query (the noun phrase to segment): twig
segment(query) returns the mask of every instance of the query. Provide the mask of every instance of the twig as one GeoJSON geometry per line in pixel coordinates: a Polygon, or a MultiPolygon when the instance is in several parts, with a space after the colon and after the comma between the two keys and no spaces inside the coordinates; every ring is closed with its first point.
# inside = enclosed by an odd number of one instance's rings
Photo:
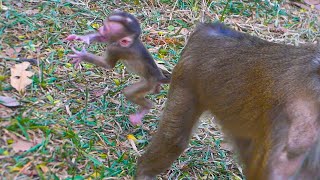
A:
{"type": "Polygon", "coordinates": [[[29,62],[33,65],[38,65],[39,63],[40,62],[36,59],[21,58],[13,58],[2,56],[0,56],[0,59],[3,59],[7,61],[23,62],[29,62]]]}

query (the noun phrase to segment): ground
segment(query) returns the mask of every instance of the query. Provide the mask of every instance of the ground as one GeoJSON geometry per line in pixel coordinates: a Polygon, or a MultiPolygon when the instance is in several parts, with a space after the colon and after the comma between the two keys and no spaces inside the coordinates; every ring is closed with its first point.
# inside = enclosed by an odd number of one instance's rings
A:
{"type": "MultiPolygon", "coordinates": [[[[149,114],[144,118],[142,126],[132,126],[128,120],[128,115],[134,112],[137,107],[125,99],[122,89],[136,81],[138,77],[127,72],[121,62],[112,70],[106,70],[83,62],[80,69],[75,69],[66,55],[71,52],[70,45],[63,38],[72,33],[83,34],[94,31],[102,24],[103,19],[115,9],[123,10],[131,13],[139,19],[143,28],[142,40],[160,66],[171,71],[179,59],[180,53],[197,22],[207,22],[220,21],[235,29],[275,42],[298,45],[303,43],[314,42],[319,34],[319,6],[311,5],[310,1],[271,1],[266,0],[246,1],[221,0],[215,1],[152,0],[148,1],[93,0],[53,1],[30,0],[20,1],[4,0],[0,16],[0,96],[11,97],[19,101],[20,107],[8,107],[0,104],[0,165],[0,179],[130,179],[135,172],[137,157],[142,153],[156,129],[164,106],[169,85],[165,85],[159,94],[147,96],[154,102],[155,106],[149,114]],[[25,92],[18,92],[10,83],[10,69],[16,64],[21,63],[21,59],[30,61],[31,65],[27,70],[33,72],[32,84],[26,87],[25,92]]],[[[200,122],[189,146],[169,170],[158,177],[164,179],[243,179],[241,165],[237,161],[230,145],[221,134],[217,125],[210,116],[205,116],[200,122]]],[[[89,51],[102,54],[104,45],[94,44],[89,47],[89,51]]],[[[82,48],[83,43],[77,43],[76,47],[82,48]]]]}

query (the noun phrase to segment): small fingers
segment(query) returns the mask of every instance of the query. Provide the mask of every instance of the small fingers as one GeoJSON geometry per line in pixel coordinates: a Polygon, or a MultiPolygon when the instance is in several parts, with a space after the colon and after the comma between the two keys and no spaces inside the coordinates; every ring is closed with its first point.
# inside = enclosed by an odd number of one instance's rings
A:
{"type": "Polygon", "coordinates": [[[82,40],[81,36],[78,36],[74,39],[77,40],[82,40]]]}
{"type": "Polygon", "coordinates": [[[78,51],[74,48],[74,47],[73,45],[71,48],[71,49],[73,52],[78,53],[80,52],[78,51]]]}
{"type": "Polygon", "coordinates": [[[81,51],[83,53],[87,53],[85,47],[83,47],[81,51]]]}
{"type": "Polygon", "coordinates": [[[77,35],[73,34],[69,35],[66,39],[65,37],[65,40],[72,41],[76,39],[77,39],[77,35]]]}
{"type": "Polygon", "coordinates": [[[82,36],[74,35],[76,34],[72,34],[70,35],[66,38],[65,39],[70,41],[77,40],[81,40],[82,41],[83,40],[82,36]]]}
{"type": "Polygon", "coordinates": [[[90,38],[86,37],[82,37],[84,38],[80,39],[88,45],[90,45],[90,38]]]}
{"type": "Polygon", "coordinates": [[[78,58],[80,57],[76,54],[68,54],[67,56],[71,58],[78,58]]]}
{"type": "Polygon", "coordinates": [[[76,59],[74,60],[72,60],[71,63],[75,65],[74,66],[76,69],[79,68],[81,61],[82,60],[76,59]]]}
{"type": "Polygon", "coordinates": [[[75,68],[79,68],[80,64],[81,61],[78,61],[74,63],[75,68]]]}
{"type": "Polygon", "coordinates": [[[79,59],[75,59],[70,62],[73,64],[80,63],[80,60],[79,59]]]}

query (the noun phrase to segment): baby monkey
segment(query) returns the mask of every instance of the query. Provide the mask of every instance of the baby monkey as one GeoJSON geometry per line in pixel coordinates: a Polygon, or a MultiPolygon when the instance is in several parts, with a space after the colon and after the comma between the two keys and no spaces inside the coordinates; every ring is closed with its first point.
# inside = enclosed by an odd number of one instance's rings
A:
{"type": "Polygon", "coordinates": [[[163,83],[170,83],[170,77],[166,77],[158,67],[150,54],[143,44],[140,39],[141,29],[139,22],[134,16],[126,12],[116,11],[105,20],[103,26],[99,28],[98,32],[86,35],[76,35],[74,34],[70,35],[65,39],[70,41],[75,40],[83,41],[88,44],[95,42],[108,43],[105,55],[103,56],[98,56],[87,52],[84,47],[80,52],[71,47],[74,53],[68,56],[74,59],[71,62],[77,67],[81,61],[84,61],[109,69],[113,68],[118,60],[122,60],[127,68],[128,69],[141,77],[140,81],[124,89],[124,93],[127,98],[134,103],[142,107],[137,113],[129,116],[130,122],[134,125],[141,124],[141,121],[144,116],[152,107],[152,102],[144,97],[149,92],[158,93],[160,90],[160,85],[163,83]]]}

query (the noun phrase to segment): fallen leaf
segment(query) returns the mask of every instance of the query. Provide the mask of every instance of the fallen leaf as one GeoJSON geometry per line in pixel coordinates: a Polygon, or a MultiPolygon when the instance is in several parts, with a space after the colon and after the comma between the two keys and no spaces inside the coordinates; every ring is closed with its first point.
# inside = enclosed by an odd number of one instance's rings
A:
{"type": "Polygon", "coordinates": [[[90,25],[95,29],[99,29],[100,25],[98,23],[94,23],[90,25]]]}
{"type": "Polygon", "coordinates": [[[233,150],[233,146],[229,143],[225,142],[221,142],[220,145],[221,149],[229,151],[232,151],[233,150]]]}
{"type": "MultiPolygon", "coordinates": [[[[32,177],[37,175],[39,173],[35,170],[31,170],[25,169],[20,172],[20,173],[27,176],[32,177]]],[[[17,179],[16,177],[15,179],[17,179]]]]}
{"type": "Polygon", "coordinates": [[[15,54],[15,50],[12,48],[8,48],[5,50],[5,54],[10,57],[12,58],[16,58],[17,56],[15,54]]]}
{"type": "Polygon", "coordinates": [[[140,156],[141,155],[138,150],[135,144],[135,142],[138,140],[133,136],[135,135],[129,134],[127,137],[134,151],[140,156]]]}
{"type": "Polygon", "coordinates": [[[95,172],[91,174],[90,177],[96,179],[100,177],[101,176],[100,173],[96,172],[95,172]]]}
{"type": "Polygon", "coordinates": [[[35,145],[35,143],[27,141],[20,139],[16,140],[12,145],[12,147],[15,152],[26,151],[28,150],[35,145]]]}
{"type": "Polygon", "coordinates": [[[101,89],[94,91],[94,93],[95,97],[99,97],[108,92],[109,89],[107,88],[103,89],[101,89]]]}
{"type": "Polygon", "coordinates": [[[181,29],[180,34],[185,35],[185,36],[191,33],[190,32],[188,29],[184,28],[182,28],[182,31],[181,29]]]}
{"type": "Polygon", "coordinates": [[[3,5],[2,4],[1,2],[0,6],[0,10],[4,10],[5,11],[9,9],[9,8],[3,5]]]}
{"type": "Polygon", "coordinates": [[[31,77],[34,73],[30,71],[25,70],[29,67],[30,63],[28,62],[24,62],[19,64],[14,65],[11,69],[11,74],[10,81],[11,79],[11,84],[16,90],[20,92],[24,92],[26,87],[27,86],[32,83],[32,80],[28,78],[31,77]]]}
{"type": "Polygon", "coordinates": [[[120,105],[121,103],[119,101],[112,98],[110,98],[109,101],[115,104],[120,105]]]}
{"type": "Polygon", "coordinates": [[[27,10],[24,12],[28,15],[33,15],[39,13],[39,10],[38,9],[35,9],[31,10],[27,10]]]}
{"type": "Polygon", "coordinates": [[[118,87],[121,83],[122,82],[118,79],[113,79],[114,82],[118,87]]]}
{"type": "Polygon", "coordinates": [[[129,134],[128,136],[127,134],[127,138],[130,140],[137,141],[137,140],[133,134],[129,134]]]}
{"type": "Polygon", "coordinates": [[[49,168],[45,165],[44,164],[40,164],[39,166],[42,171],[42,172],[46,174],[49,170],[49,168]]]}
{"type": "Polygon", "coordinates": [[[30,166],[31,168],[32,162],[31,160],[30,162],[29,162],[25,165],[23,166],[14,179],[18,179],[16,178],[20,175],[18,174],[23,174],[31,177],[35,175],[37,175],[37,171],[35,170],[29,170],[30,166]]]}
{"type": "Polygon", "coordinates": [[[10,172],[16,172],[21,170],[23,168],[21,167],[12,167],[11,169],[10,167],[10,172]]]}
{"type": "Polygon", "coordinates": [[[268,24],[269,31],[272,32],[279,33],[283,34],[288,32],[288,29],[287,29],[283,27],[275,27],[275,25],[274,24],[270,24],[269,26],[268,24]]]}
{"type": "Polygon", "coordinates": [[[175,38],[165,38],[164,41],[166,44],[177,45],[181,45],[181,41],[179,39],[175,38]]]}
{"type": "Polygon", "coordinates": [[[20,8],[23,8],[25,6],[20,2],[14,2],[15,5],[20,8]]]}
{"type": "Polygon", "coordinates": [[[16,99],[9,97],[4,96],[0,96],[0,104],[1,104],[8,107],[15,107],[20,105],[20,104],[16,99]]]}
{"type": "Polygon", "coordinates": [[[69,14],[73,14],[73,11],[70,7],[64,6],[59,8],[59,12],[62,14],[69,15],[69,14]]]}
{"type": "Polygon", "coordinates": [[[15,49],[16,53],[20,53],[22,49],[22,47],[15,47],[15,49]]]}
{"type": "Polygon", "coordinates": [[[6,48],[4,51],[4,52],[8,57],[13,58],[17,58],[22,49],[22,47],[16,47],[14,48],[6,48]]]}
{"type": "Polygon", "coordinates": [[[174,31],[176,28],[174,26],[170,25],[168,27],[169,32],[170,31],[174,31]]]}
{"type": "Polygon", "coordinates": [[[0,104],[0,120],[2,118],[6,118],[11,117],[11,116],[13,112],[11,109],[4,106],[0,104]]]}
{"type": "Polygon", "coordinates": [[[69,105],[65,105],[66,110],[68,115],[71,116],[72,116],[72,111],[71,113],[69,105]]]}

